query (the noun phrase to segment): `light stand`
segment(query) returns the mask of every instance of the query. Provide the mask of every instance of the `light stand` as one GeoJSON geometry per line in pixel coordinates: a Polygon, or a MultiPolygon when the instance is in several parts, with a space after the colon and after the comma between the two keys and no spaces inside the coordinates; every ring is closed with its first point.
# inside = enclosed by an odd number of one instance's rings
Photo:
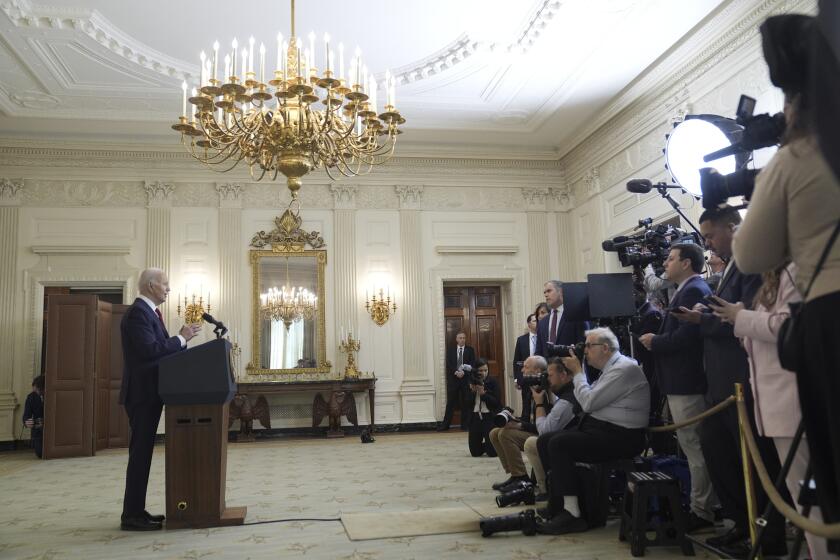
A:
{"type": "MultiPolygon", "coordinates": [[[[690,220],[681,209],[678,204],[667,191],[668,188],[675,188],[674,186],[663,183],[659,183],[654,186],[660,194],[685,221],[691,228],[695,232],[703,239],[703,236],[699,230],[690,220]]],[[[700,199],[695,196],[696,201],[700,199]]]]}

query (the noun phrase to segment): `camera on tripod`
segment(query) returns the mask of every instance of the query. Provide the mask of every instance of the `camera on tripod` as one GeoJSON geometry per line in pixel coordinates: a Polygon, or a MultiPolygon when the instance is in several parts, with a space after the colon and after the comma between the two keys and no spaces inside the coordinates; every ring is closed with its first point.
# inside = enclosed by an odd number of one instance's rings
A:
{"type": "Polygon", "coordinates": [[[617,252],[620,263],[623,267],[633,267],[640,270],[651,264],[658,273],[662,272],[672,244],[689,242],[701,245],[699,236],[694,232],[688,232],[668,224],[652,225],[652,218],[648,217],[640,220],[636,229],[645,228],[642,232],[628,236],[619,236],[602,242],[602,250],[609,252],[617,252]]]}

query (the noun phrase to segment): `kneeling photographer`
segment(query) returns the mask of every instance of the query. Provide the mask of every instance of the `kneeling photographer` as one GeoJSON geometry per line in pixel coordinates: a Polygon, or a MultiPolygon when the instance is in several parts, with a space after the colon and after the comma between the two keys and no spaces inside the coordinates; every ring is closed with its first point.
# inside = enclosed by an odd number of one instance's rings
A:
{"type": "Polygon", "coordinates": [[[548,365],[542,356],[530,356],[523,364],[523,386],[530,388],[536,416],[534,424],[514,417],[508,408],[497,414],[495,423],[497,427],[490,432],[490,439],[496,450],[503,468],[511,476],[503,482],[493,484],[493,489],[506,493],[519,487],[522,483],[531,484],[522,457],[523,451],[527,455],[536,475],[538,492],[545,494],[545,474],[538,456],[536,444],[537,436],[562,430],[572,421],[580,408],[573,395],[572,377],[568,375],[559,359],[554,357],[548,365]]]}
{"type": "Polygon", "coordinates": [[[634,359],[621,355],[616,335],[609,328],[598,328],[586,331],[586,340],[583,351],[588,364],[603,371],[600,376],[591,386],[586,380],[581,362],[576,355],[562,359],[564,366],[573,374],[574,394],[584,414],[576,429],[565,430],[548,441],[549,470],[549,501],[545,520],[540,520],[537,525],[538,532],[549,534],[561,534],[586,531],[589,527],[579,505],[578,495],[586,489],[579,487],[574,462],[596,463],[632,458],[645,448],[645,428],[648,424],[650,401],[648,382],[641,368],[634,359]]]}
{"type": "Polygon", "coordinates": [[[496,452],[490,440],[489,435],[493,425],[493,418],[501,409],[501,396],[500,389],[496,381],[488,376],[489,372],[488,362],[482,358],[476,361],[468,377],[468,400],[471,404],[472,416],[469,427],[468,444],[470,452],[473,457],[479,457],[485,453],[491,457],[496,456],[496,452]]]}

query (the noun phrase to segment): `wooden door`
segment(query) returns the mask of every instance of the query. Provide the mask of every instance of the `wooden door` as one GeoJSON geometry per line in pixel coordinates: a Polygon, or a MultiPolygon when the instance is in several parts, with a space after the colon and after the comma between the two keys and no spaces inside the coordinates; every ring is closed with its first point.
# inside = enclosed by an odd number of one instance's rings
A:
{"type": "Polygon", "coordinates": [[[466,345],[474,347],[477,358],[483,358],[488,361],[489,375],[495,379],[501,390],[503,404],[507,403],[504,383],[506,362],[503,347],[501,289],[497,286],[462,287],[444,286],[444,310],[446,334],[446,349],[456,345],[455,338],[459,332],[464,332],[467,338],[466,345]]]}
{"type": "Polygon", "coordinates": [[[94,454],[94,401],[96,397],[95,370],[97,341],[96,330],[98,311],[98,297],[91,295],[52,295],[49,302],[46,365],[44,452],[44,459],[78,456],[89,456],[94,454]]]}
{"type": "Polygon", "coordinates": [[[109,439],[110,397],[110,382],[111,344],[110,340],[112,313],[112,304],[99,300],[97,300],[96,353],[94,377],[95,381],[94,419],[95,439],[95,450],[100,450],[108,447],[109,439]]]}
{"type": "Polygon", "coordinates": [[[108,447],[127,447],[129,440],[129,428],[127,415],[123,406],[119,404],[119,397],[124,367],[120,326],[123,316],[130,305],[116,304],[111,304],[111,319],[109,332],[110,344],[109,391],[109,419],[108,423],[109,435],[108,447]]]}

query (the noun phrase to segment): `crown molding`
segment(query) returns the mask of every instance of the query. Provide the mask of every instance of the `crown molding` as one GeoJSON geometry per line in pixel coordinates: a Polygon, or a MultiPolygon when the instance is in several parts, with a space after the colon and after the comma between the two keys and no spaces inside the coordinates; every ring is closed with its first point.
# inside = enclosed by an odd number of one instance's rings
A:
{"type": "Polygon", "coordinates": [[[437,254],[516,254],[520,248],[515,245],[439,245],[434,248],[437,254]]]}
{"type": "Polygon", "coordinates": [[[39,255],[129,255],[131,252],[131,246],[113,245],[74,245],[70,246],[52,245],[35,245],[30,247],[32,252],[39,255]]]}

